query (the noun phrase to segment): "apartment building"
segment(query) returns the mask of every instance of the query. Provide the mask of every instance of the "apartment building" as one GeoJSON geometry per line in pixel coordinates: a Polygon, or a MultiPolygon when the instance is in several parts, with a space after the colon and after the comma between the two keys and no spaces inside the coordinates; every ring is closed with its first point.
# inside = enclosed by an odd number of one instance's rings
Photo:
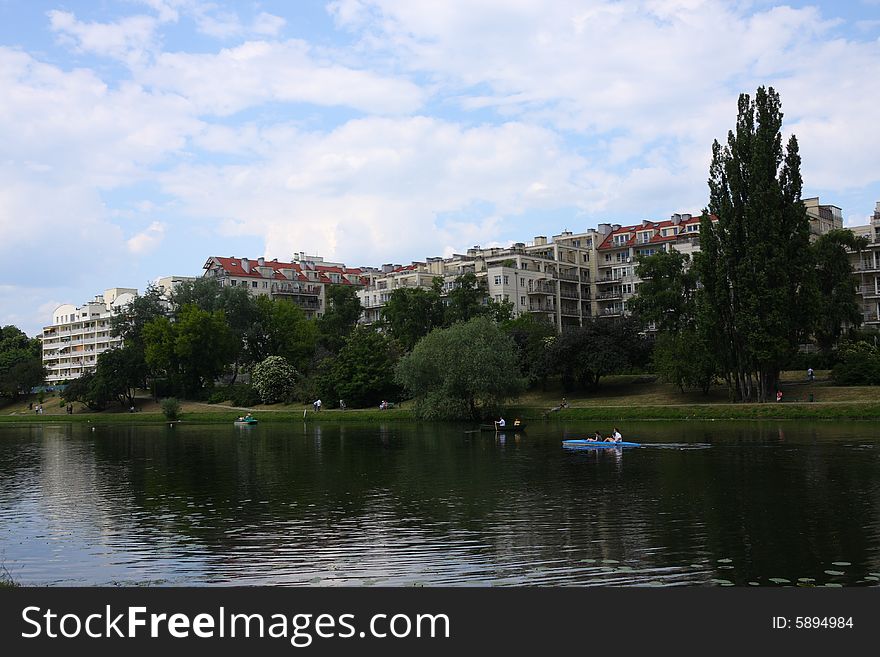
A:
{"type": "Polygon", "coordinates": [[[83,374],[95,369],[98,356],[109,349],[121,346],[121,338],[111,336],[111,319],[116,310],[130,303],[138,293],[134,288],[111,288],[82,306],[66,304],[57,307],[53,313],[52,325],[44,327],[41,334],[43,364],[47,371],[46,382],[51,385],[77,378],[83,374]]]}
{"type": "Polygon", "coordinates": [[[842,209],[836,206],[824,204],[820,204],[819,197],[804,198],[803,201],[810,224],[810,239],[813,241],[822,235],[832,230],[843,228],[842,209]]]}
{"type": "Polygon", "coordinates": [[[210,257],[203,266],[205,277],[215,279],[220,285],[244,288],[253,295],[267,295],[274,299],[285,299],[299,305],[309,318],[322,316],[326,306],[325,288],[331,284],[350,285],[360,287],[366,283],[365,270],[358,268],[348,268],[344,264],[328,262],[317,256],[308,256],[302,252],[297,254],[291,262],[280,262],[276,259],[268,260],[262,257],[252,259],[245,257],[210,257]]]}
{"type": "Polygon", "coordinates": [[[869,224],[850,228],[853,233],[866,239],[868,243],[866,248],[860,252],[851,252],[850,257],[851,265],[856,279],[857,287],[861,300],[864,326],[880,330],[880,200],[875,205],[875,210],[869,224]]]}

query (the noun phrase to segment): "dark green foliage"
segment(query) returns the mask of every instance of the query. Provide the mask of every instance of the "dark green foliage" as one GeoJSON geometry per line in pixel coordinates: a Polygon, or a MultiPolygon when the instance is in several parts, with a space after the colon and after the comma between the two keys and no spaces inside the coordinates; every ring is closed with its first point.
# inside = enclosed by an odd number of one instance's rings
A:
{"type": "Polygon", "coordinates": [[[487,309],[484,303],[487,293],[485,280],[478,280],[474,273],[469,272],[457,277],[452,290],[448,293],[448,301],[445,312],[445,325],[449,326],[457,322],[466,322],[473,318],[486,313],[487,309]]]}
{"type": "Polygon", "coordinates": [[[45,371],[42,365],[41,356],[41,349],[39,340],[29,338],[21,330],[14,326],[8,325],[0,328],[0,397],[7,397],[14,398],[20,394],[29,392],[32,388],[41,384],[45,378],[45,371]]]}
{"type": "Polygon", "coordinates": [[[244,407],[250,407],[260,403],[260,396],[257,390],[252,386],[248,384],[237,384],[229,386],[226,390],[225,398],[228,398],[233,406],[244,407]]]}
{"type": "Polygon", "coordinates": [[[355,288],[349,285],[331,285],[326,290],[326,308],[323,316],[317,320],[321,345],[330,353],[338,353],[345,343],[346,339],[355,327],[363,311],[362,307],[355,288]]]}
{"type": "Polygon", "coordinates": [[[312,320],[307,319],[302,309],[295,304],[286,300],[273,300],[266,296],[259,296],[255,303],[255,311],[245,335],[245,344],[248,361],[254,363],[261,362],[270,356],[280,356],[284,358],[300,372],[307,370],[315,350],[318,334],[316,323],[312,320]]]}
{"type": "Polygon", "coordinates": [[[638,257],[636,273],[642,280],[634,298],[628,302],[628,308],[646,322],[653,322],[659,331],[675,331],[693,326],[696,311],[695,302],[695,294],[697,286],[696,274],[689,266],[689,256],[673,251],[638,257]]]}
{"type": "Polygon", "coordinates": [[[585,321],[584,326],[568,329],[549,344],[548,358],[550,371],[560,375],[564,389],[568,390],[576,386],[594,388],[598,386],[601,377],[611,374],[623,373],[646,365],[649,346],[640,334],[640,322],[633,317],[618,321],[597,320],[585,321]]]}
{"type": "Polygon", "coordinates": [[[420,339],[435,329],[443,325],[443,307],[440,291],[442,279],[437,278],[431,290],[420,288],[399,288],[394,290],[382,310],[383,322],[389,334],[399,342],[405,350],[411,350],[420,339]]]}
{"type": "Polygon", "coordinates": [[[698,388],[706,395],[716,378],[715,361],[706,341],[702,339],[699,333],[693,329],[687,329],[677,332],[665,332],[658,335],[655,341],[652,360],[655,371],[662,380],[675,385],[683,392],[685,388],[698,388]]]}
{"type": "Polygon", "coordinates": [[[329,359],[323,364],[320,379],[321,394],[335,405],[339,399],[344,400],[347,406],[353,408],[377,406],[382,400],[394,400],[399,398],[400,390],[394,379],[396,365],[400,355],[400,349],[394,340],[369,328],[362,327],[353,331],[336,357],[329,359]]]}
{"type": "Polygon", "coordinates": [[[552,368],[548,358],[549,348],[553,343],[557,335],[555,327],[544,317],[531,314],[524,314],[515,319],[502,324],[503,329],[513,340],[516,347],[520,374],[527,379],[530,385],[545,381],[552,368]]]}
{"type": "Polygon", "coordinates": [[[864,342],[844,342],[837,351],[838,362],[833,368],[831,378],[834,385],[880,385],[880,350],[877,346],[864,342]]]}
{"type": "Polygon", "coordinates": [[[215,280],[208,278],[199,278],[192,281],[186,281],[177,286],[171,294],[171,304],[176,317],[186,305],[194,305],[205,312],[223,311],[226,320],[233,337],[235,346],[233,359],[236,373],[239,364],[245,365],[253,364],[245,347],[245,337],[254,320],[256,312],[256,299],[249,294],[246,288],[237,286],[222,286],[215,280]]]}
{"type": "Polygon", "coordinates": [[[143,379],[143,359],[134,346],[125,346],[120,348],[109,350],[99,355],[95,375],[96,384],[113,397],[124,407],[133,406],[136,387],[140,386],[143,379]]]}
{"type": "Polygon", "coordinates": [[[232,360],[235,349],[234,337],[226,322],[223,311],[206,312],[193,305],[183,306],[174,324],[165,317],[157,317],[146,325],[143,332],[146,344],[145,356],[147,364],[157,373],[177,383],[186,395],[198,396],[206,384],[211,384],[232,360]]]}
{"type": "Polygon", "coordinates": [[[69,382],[61,394],[61,398],[67,402],[81,402],[93,411],[103,411],[109,403],[113,401],[115,396],[107,386],[106,382],[93,372],[87,372],[69,382]]]}
{"type": "Polygon", "coordinates": [[[867,245],[867,239],[856,237],[850,230],[833,230],[819,237],[812,247],[816,264],[817,298],[815,304],[816,312],[814,324],[816,341],[823,354],[829,355],[842,334],[845,325],[858,326],[862,323],[861,311],[858,294],[847,250],[859,251],[867,245]]]}
{"type": "Polygon", "coordinates": [[[396,370],[396,379],[415,399],[415,414],[422,419],[477,419],[481,416],[497,413],[501,405],[524,389],[525,380],[520,376],[515,343],[490,318],[477,317],[467,322],[460,322],[446,329],[436,329],[417,344],[411,353],[401,359],[396,370]]]}
{"type": "Polygon", "coordinates": [[[180,402],[176,398],[170,397],[161,400],[160,407],[165,418],[169,420],[175,420],[179,417],[181,406],[180,402]]]}
{"type": "Polygon", "coordinates": [[[701,223],[701,252],[695,256],[695,267],[703,288],[698,295],[698,320],[703,334],[712,338],[711,348],[718,358],[721,371],[734,397],[746,401],[767,401],[774,397],[781,367],[793,356],[814,313],[814,267],[809,246],[809,225],[801,197],[800,160],[796,138],[791,137],[783,153],[780,130],[782,123],[779,96],[773,89],[758,88],[754,101],[746,94],[740,95],[737,125],[729,134],[726,147],[714,142],[709,180],[710,196],[708,211],[719,219],[714,224],[706,212],[701,223]]]}

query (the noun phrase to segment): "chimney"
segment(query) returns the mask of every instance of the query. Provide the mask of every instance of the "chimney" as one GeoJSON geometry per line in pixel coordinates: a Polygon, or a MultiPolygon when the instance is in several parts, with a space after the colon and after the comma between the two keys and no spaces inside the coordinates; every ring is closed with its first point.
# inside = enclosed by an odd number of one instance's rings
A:
{"type": "Polygon", "coordinates": [[[241,259],[241,266],[245,273],[249,273],[250,271],[250,264],[248,258],[244,257],[242,258],[241,259]]]}
{"type": "Polygon", "coordinates": [[[693,216],[689,213],[682,213],[681,215],[682,221],[687,221],[691,219],[692,217],[693,216]]]}
{"type": "Polygon", "coordinates": [[[681,214],[676,213],[676,214],[671,215],[671,220],[673,224],[674,225],[678,225],[681,221],[682,217],[681,214]]]}
{"type": "Polygon", "coordinates": [[[613,224],[612,227],[614,231],[620,230],[621,226],[620,224],[613,224]]]}
{"type": "Polygon", "coordinates": [[[534,245],[538,246],[542,245],[546,245],[547,241],[547,240],[546,236],[535,236],[534,239],[534,245]]]}
{"type": "Polygon", "coordinates": [[[612,231],[610,223],[600,223],[597,228],[598,232],[605,236],[606,236],[612,231]]]}
{"type": "Polygon", "coordinates": [[[259,267],[265,266],[265,261],[264,257],[259,257],[258,260],[258,266],[261,266],[259,267]]]}
{"type": "Polygon", "coordinates": [[[645,228],[652,224],[647,220],[642,220],[641,225],[642,228],[645,228]]]}

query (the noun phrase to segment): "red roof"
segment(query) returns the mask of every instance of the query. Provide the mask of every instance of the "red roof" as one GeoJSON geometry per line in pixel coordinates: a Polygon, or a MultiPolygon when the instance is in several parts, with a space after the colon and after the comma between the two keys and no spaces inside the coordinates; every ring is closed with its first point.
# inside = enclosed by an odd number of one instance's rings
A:
{"type": "MultiPolygon", "coordinates": [[[[265,278],[257,268],[262,267],[272,268],[273,273],[269,278],[286,281],[291,280],[282,273],[281,269],[292,269],[297,273],[295,280],[306,282],[316,282],[305,275],[302,267],[299,263],[281,262],[274,260],[265,260],[261,266],[257,259],[247,259],[249,264],[249,270],[245,271],[242,265],[242,258],[213,257],[208,260],[203,268],[208,269],[213,261],[217,262],[225,271],[230,276],[244,277],[265,278]]],[[[335,283],[325,274],[332,273],[354,275],[363,285],[360,268],[346,268],[335,266],[316,265],[307,269],[318,272],[317,282],[329,284],[335,283]]],[[[340,275],[339,284],[352,285],[351,281],[340,275]]]]}
{"type": "Polygon", "coordinates": [[[674,241],[683,235],[687,234],[685,230],[680,230],[674,235],[662,236],[662,230],[674,226],[683,227],[700,223],[700,215],[681,220],[677,225],[671,219],[657,222],[648,221],[646,225],[623,226],[609,233],[597,248],[604,249],[622,248],[644,244],[654,244],[674,241]],[[638,233],[647,230],[653,230],[657,231],[648,242],[637,242],[638,233]],[[628,239],[622,243],[614,243],[614,236],[629,235],[628,239]]]}

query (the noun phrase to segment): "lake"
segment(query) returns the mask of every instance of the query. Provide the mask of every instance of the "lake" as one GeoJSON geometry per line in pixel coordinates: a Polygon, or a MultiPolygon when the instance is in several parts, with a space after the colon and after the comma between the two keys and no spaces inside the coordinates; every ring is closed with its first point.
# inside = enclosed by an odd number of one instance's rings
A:
{"type": "Polygon", "coordinates": [[[522,435],[469,432],[472,426],[401,424],[354,426],[334,424],[186,425],[0,425],[0,563],[16,581],[26,585],[477,585],[813,585],[869,586],[880,582],[880,445],[875,422],[641,422],[620,426],[625,439],[643,442],[642,448],[570,451],[560,441],[610,427],[533,423],[522,435]]]}

